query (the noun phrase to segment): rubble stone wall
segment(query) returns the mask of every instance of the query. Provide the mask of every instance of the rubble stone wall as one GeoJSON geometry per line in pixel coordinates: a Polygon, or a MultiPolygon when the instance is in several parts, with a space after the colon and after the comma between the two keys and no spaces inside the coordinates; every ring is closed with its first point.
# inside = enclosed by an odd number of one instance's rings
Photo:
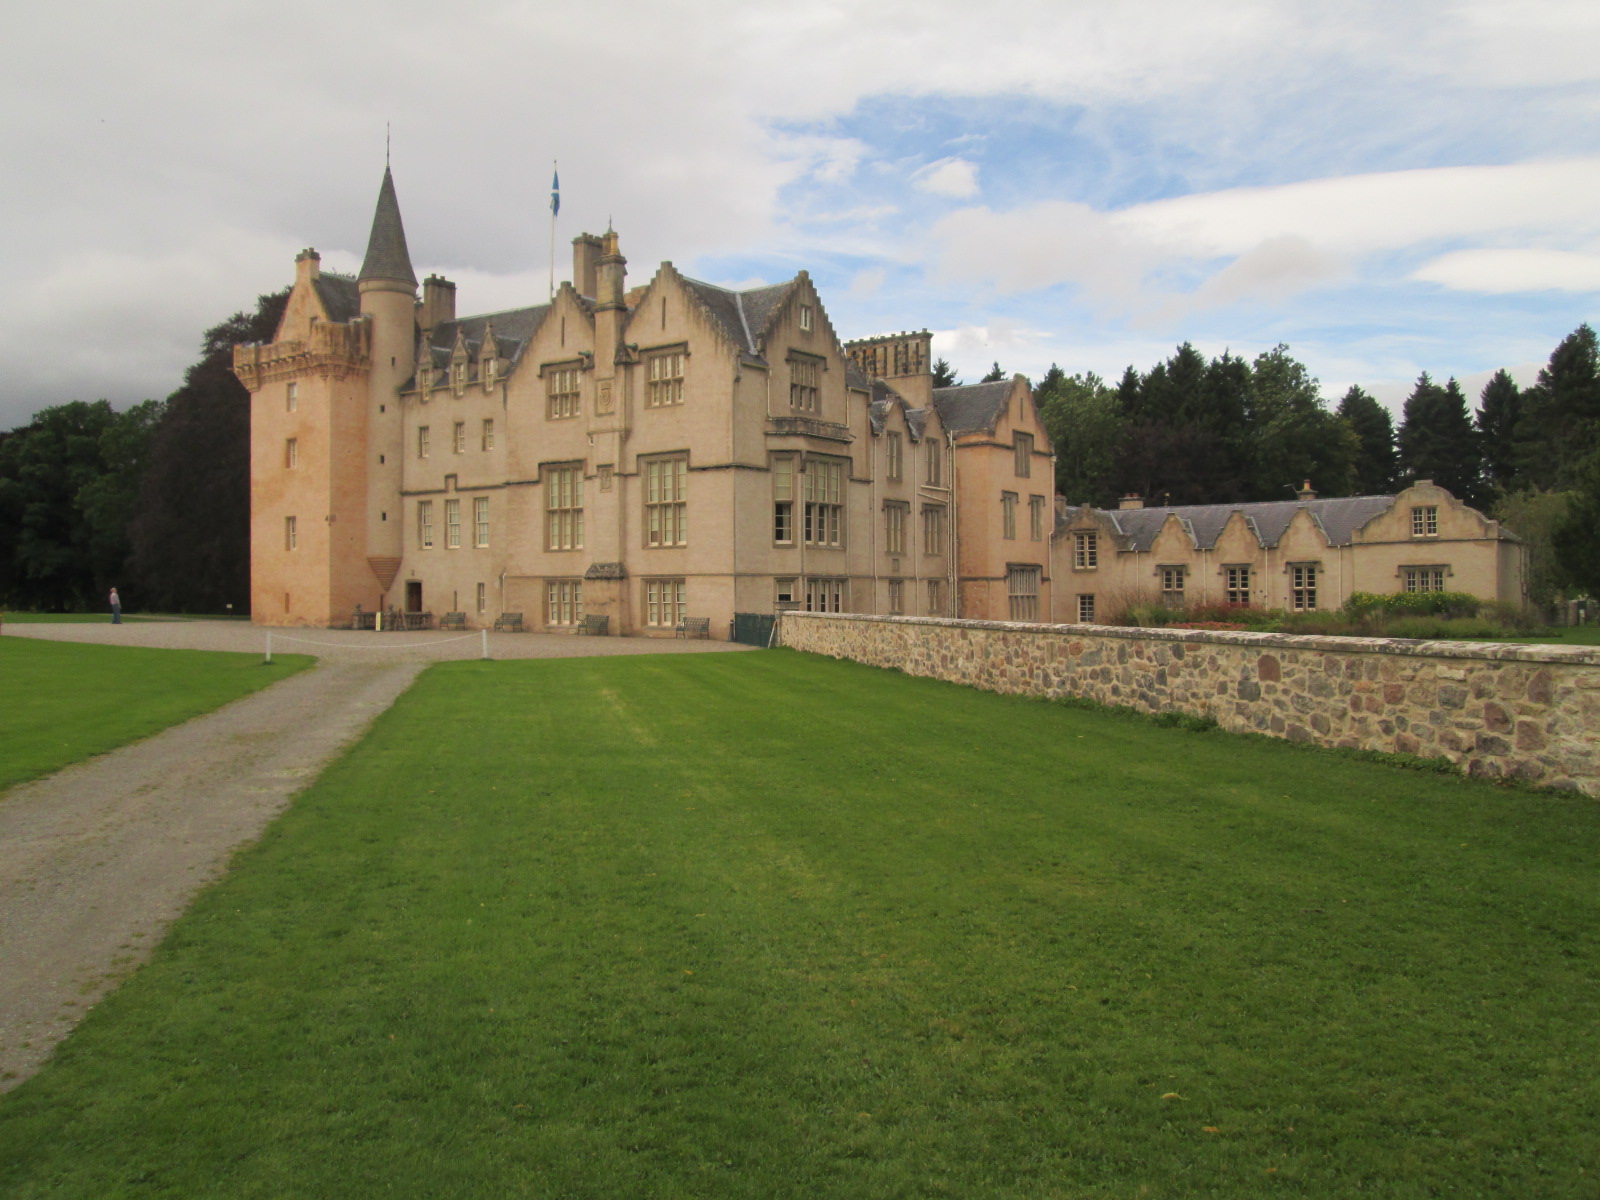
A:
{"type": "Polygon", "coordinates": [[[1325,745],[1448,758],[1473,776],[1514,778],[1600,796],[1600,648],[1469,643],[1081,625],[1059,625],[794,612],[781,616],[779,641],[785,646],[1002,692],[1081,697],[1149,712],[1175,711],[1214,719],[1224,728],[1325,745]]]}

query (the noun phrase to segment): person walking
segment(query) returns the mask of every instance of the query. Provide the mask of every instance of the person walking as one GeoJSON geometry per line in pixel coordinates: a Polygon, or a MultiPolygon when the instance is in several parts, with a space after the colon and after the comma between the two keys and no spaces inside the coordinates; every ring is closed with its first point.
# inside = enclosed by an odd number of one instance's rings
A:
{"type": "Polygon", "coordinates": [[[121,624],[121,612],[122,608],[120,599],[117,590],[114,586],[110,592],[109,599],[112,615],[112,624],[121,624]]]}

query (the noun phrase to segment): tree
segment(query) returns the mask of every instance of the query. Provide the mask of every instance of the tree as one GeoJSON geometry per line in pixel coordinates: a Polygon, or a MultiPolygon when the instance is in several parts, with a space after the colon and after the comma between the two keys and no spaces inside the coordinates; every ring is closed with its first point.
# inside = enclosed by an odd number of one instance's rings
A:
{"type": "Polygon", "coordinates": [[[1288,353],[1288,346],[1281,344],[1257,356],[1253,365],[1251,422],[1254,435],[1252,450],[1252,500],[1287,500],[1306,479],[1322,495],[1341,496],[1351,494],[1359,445],[1351,427],[1325,408],[1316,379],[1288,353]]]}
{"type": "Polygon", "coordinates": [[[1503,369],[1496,372],[1482,390],[1475,421],[1482,462],[1484,487],[1504,494],[1516,486],[1518,474],[1515,435],[1522,411],[1522,395],[1511,376],[1503,369]]]}
{"type": "Polygon", "coordinates": [[[132,546],[131,565],[147,603],[171,611],[221,611],[229,604],[246,613],[249,603],[249,393],[232,373],[233,346],[273,339],[288,297],[288,291],[259,297],[254,313],[239,312],[205,333],[201,359],[187,370],[184,384],[169,397],[166,413],[155,433],[130,535],[132,546]]]}
{"type": "Polygon", "coordinates": [[[1354,484],[1357,494],[1370,495],[1388,494],[1395,490],[1398,468],[1393,420],[1387,408],[1358,386],[1353,385],[1341,400],[1337,412],[1355,434],[1358,443],[1354,484]]]}
{"type": "Polygon", "coordinates": [[[1053,364],[1037,391],[1040,412],[1056,454],[1056,490],[1073,502],[1108,505],[1116,499],[1112,481],[1124,428],[1115,392],[1093,373],[1068,377],[1053,364]]]}
{"type": "Polygon", "coordinates": [[[1568,581],[1553,544],[1554,531],[1567,514],[1574,493],[1540,491],[1529,489],[1502,496],[1495,504],[1491,515],[1525,543],[1527,554],[1524,581],[1528,599],[1542,609],[1547,609],[1560,599],[1568,581]]]}
{"type": "Polygon", "coordinates": [[[989,372],[978,382],[982,383],[1003,382],[1007,377],[1000,365],[996,360],[989,372]]]}
{"type": "Polygon", "coordinates": [[[1521,415],[1515,428],[1517,468],[1525,482],[1543,489],[1570,487],[1597,447],[1600,425],[1600,348],[1594,330],[1585,323],[1561,342],[1553,352],[1547,366],[1540,371],[1537,383],[1523,394],[1521,415]]]}
{"type": "Polygon", "coordinates": [[[1396,440],[1403,476],[1407,483],[1428,478],[1470,505],[1480,504],[1478,482],[1482,473],[1477,433],[1468,415],[1465,398],[1453,377],[1441,388],[1424,372],[1404,406],[1402,422],[1396,440]]]}
{"type": "Polygon", "coordinates": [[[1600,597],[1600,451],[1596,451],[1573,472],[1575,486],[1565,512],[1552,529],[1551,542],[1560,573],[1570,586],[1593,597],[1600,597]]]}
{"type": "Polygon", "coordinates": [[[932,367],[933,382],[932,387],[937,388],[959,386],[959,379],[954,370],[945,358],[941,357],[936,359],[932,367]]]}
{"type": "Polygon", "coordinates": [[[61,611],[94,607],[124,569],[128,508],[144,466],[145,451],[160,404],[148,401],[121,415],[104,399],[91,403],[76,401],[37,412],[30,424],[7,434],[0,446],[0,597],[19,607],[61,611]]]}

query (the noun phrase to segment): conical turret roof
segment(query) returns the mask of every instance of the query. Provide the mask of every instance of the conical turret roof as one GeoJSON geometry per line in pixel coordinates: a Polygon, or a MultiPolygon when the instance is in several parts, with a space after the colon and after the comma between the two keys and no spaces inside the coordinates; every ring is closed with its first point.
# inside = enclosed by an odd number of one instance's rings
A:
{"type": "Polygon", "coordinates": [[[409,256],[394,183],[390,169],[386,166],[365,256],[358,280],[378,279],[408,282],[415,288],[417,281],[409,256]]]}

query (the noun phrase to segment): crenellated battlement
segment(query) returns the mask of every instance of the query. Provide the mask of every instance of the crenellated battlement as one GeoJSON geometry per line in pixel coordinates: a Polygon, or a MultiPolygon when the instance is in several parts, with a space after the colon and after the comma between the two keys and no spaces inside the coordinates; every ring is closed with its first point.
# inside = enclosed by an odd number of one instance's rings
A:
{"type": "Polygon", "coordinates": [[[370,367],[372,325],[369,320],[358,319],[347,324],[313,323],[306,338],[285,339],[274,343],[241,345],[234,348],[234,371],[246,388],[253,392],[269,382],[311,374],[341,379],[356,373],[365,373],[370,367]]]}
{"type": "Polygon", "coordinates": [[[931,333],[925,330],[883,335],[850,341],[845,344],[846,351],[854,362],[871,378],[892,379],[931,373],[931,333]]]}

